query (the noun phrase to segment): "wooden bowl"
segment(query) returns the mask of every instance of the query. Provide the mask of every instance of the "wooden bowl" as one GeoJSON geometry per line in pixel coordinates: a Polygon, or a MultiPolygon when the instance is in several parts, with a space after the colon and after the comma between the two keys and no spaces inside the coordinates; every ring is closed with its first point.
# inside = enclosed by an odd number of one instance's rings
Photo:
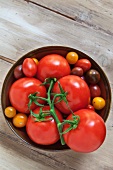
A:
{"type": "MultiPolygon", "coordinates": [[[[65,57],[68,52],[72,51],[76,52],[79,56],[79,60],[81,58],[89,59],[92,64],[92,68],[97,70],[100,74],[101,75],[101,79],[99,83],[99,85],[101,88],[102,95],[101,95],[106,101],[106,105],[102,110],[98,112],[105,122],[107,119],[109,114],[111,101],[111,91],[109,82],[104,72],[98,64],[90,57],[82,52],[79,51],[75,49],[69,47],[57,46],[46,46],[48,47],[43,47],[32,51],[28,53],[19,59],[12,67],[9,71],[4,81],[2,89],[2,94],[1,98],[2,108],[4,116],[5,116],[4,111],[6,107],[10,106],[10,103],[8,95],[10,87],[15,80],[13,73],[15,67],[21,64],[25,58],[35,57],[36,58],[39,60],[46,55],[54,53],[59,54],[65,57]]],[[[5,117],[7,123],[11,129],[19,138],[23,140],[23,144],[27,143],[30,148],[35,150],[54,151],[54,152],[59,151],[64,151],[68,149],[69,149],[67,145],[62,146],[59,141],[56,143],[52,145],[45,146],[36,144],[30,140],[26,133],[25,128],[21,128],[21,129],[14,127],[12,123],[12,120],[5,117]]]]}

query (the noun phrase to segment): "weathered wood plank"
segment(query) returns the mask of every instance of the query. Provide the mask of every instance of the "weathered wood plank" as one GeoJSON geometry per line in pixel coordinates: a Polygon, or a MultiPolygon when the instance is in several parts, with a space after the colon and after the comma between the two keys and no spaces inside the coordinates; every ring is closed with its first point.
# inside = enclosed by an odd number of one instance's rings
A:
{"type": "Polygon", "coordinates": [[[0,170],[10,170],[8,169],[17,170],[34,170],[53,170],[49,164],[49,168],[45,162],[47,160],[46,156],[44,156],[39,153],[38,152],[36,156],[29,148],[23,147],[24,146],[19,144],[15,142],[14,142],[7,138],[3,138],[0,133],[0,137],[3,139],[0,142],[0,170]],[[45,157],[45,161],[44,159],[45,157]]]}
{"type": "MultiPolygon", "coordinates": [[[[11,66],[10,61],[17,60],[20,56],[33,49],[39,47],[47,45],[64,45],[73,47],[85,52],[94,58],[102,67],[105,71],[110,81],[113,92],[113,74],[112,76],[113,68],[112,66],[113,62],[113,40],[111,35],[102,31],[101,29],[97,30],[87,24],[81,22],[70,20],[70,19],[36,5],[26,3],[22,0],[18,1],[14,0],[6,0],[8,1],[0,0],[0,34],[1,32],[0,41],[0,55],[4,56],[7,58],[1,57],[0,62],[0,92],[4,78],[11,66]]],[[[18,170],[23,168],[23,170],[34,169],[39,169],[43,170],[48,169],[54,169],[61,170],[59,169],[70,170],[85,170],[93,170],[97,169],[112,170],[113,168],[113,164],[112,160],[113,154],[113,141],[112,143],[113,135],[113,107],[109,117],[106,123],[107,129],[107,136],[105,141],[101,148],[93,153],[87,154],[83,154],[77,153],[70,151],[63,153],[50,153],[46,152],[44,153],[40,151],[38,152],[32,150],[22,145],[22,141],[17,138],[12,132],[7,125],[1,110],[1,105],[0,107],[0,154],[0,169],[3,170],[14,169],[18,170]]],[[[46,2],[46,5],[51,2],[48,0],[46,1],[42,1],[42,3],[46,2]]],[[[73,9],[71,5],[72,1],[71,0],[69,5],[73,12],[73,9]]],[[[91,10],[93,7],[87,4],[91,10]]],[[[108,9],[111,7],[107,3],[108,9]]],[[[85,8],[82,7],[83,11],[85,12],[85,8]]],[[[79,6],[80,6],[81,2],[78,2],[79,6]]],[[[102,24],[102,20],[100,20],[100,24],[102,24]]],[[[106,17],[103,15],[104,19],[106,17]]],[[[96,3],[97,1],[92,3],[96,3]]]]}
{"type": "Polygon", "coordinates": [[[0,17],[0,33],[1,31],[0,42],[1,46],[0,50],[0,54],[6,57],[11,59],[16,60],[29,51],[42,46],[51,45],[59,45],[70,46],[77,49],[82,51],[88,54],[102,66],[107,74],[111,82],[113,82],[113,76],[110,74],[113,70],[112,63],[113,65],[113,39],[111,35],[105,34],[100,31],[101,30],[97,31],[82,24],[71,20],[47,10],[32,4],[29,4],[23,0],[19,1],[11,0],[5,1],[1,0],[0,17]]]}
{"type": "Polygon", "coordinates": [[[71,19],[83,24],[93,28],[93,29],[100,30],[105,33],[108,34],[113,35],[113,21],[112,23],[113,15],[113,1],[111,0],[102,0],[104,1],[96,0],[97,1],[87,0],[89,1],[83,0],[81,1],[77,0],[73,1],[73,0],[62,1],[56,0],[55,2],[50,0],[24,0],[30,3],[33,3],[37,5],[47,9],[71,19]]]}

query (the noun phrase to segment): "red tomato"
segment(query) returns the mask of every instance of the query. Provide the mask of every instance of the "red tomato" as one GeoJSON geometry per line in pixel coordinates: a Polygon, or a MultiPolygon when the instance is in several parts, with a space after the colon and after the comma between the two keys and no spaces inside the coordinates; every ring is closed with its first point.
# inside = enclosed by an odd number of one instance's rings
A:
{"type": "Polygon", "coordinates": [[[22,65],[19,65],[15,67],[14,72],[14,77],[17,79],[24,77],[23,70],[22,69],[22,65]]]}
{"type": "MultiPolygon", "coordinates": [[[[13,83],[10,89],[9,94],[10,101],[13,107],[20,112],[25,113],[29,113],[28,106],[29,99],[28,98],[29,94],[34,94],[32,93],[38,92],[37,96],[46,97],[46,88],[44,86],[40,86],[40,85],[42,82],[34,78],[30,78],[24,77],[26,78],[22,78],[18,80],[13,83]]],[[[35,104],[32,104],[31,109],[37,108],[35,104]]],[[[42,100],[38,100],[39,103],[43,103],[43,101],[42,100]]]]}
{"type": "MultiPolygon", "coordinates": [[[[84,108],[86,108],[89,103],[90,99],[90,91],[88,86],[85,81],[80,78],[80,77],[72,75],[69,75],[64,77],[60,79],[59,80],[59,81],[64,91],[67,92],[67,96],[66,96],[68,103],[69,106],[72,111],[74,111],[84,108]]],[[[70,114],[70,111],[68,107],[64,101],[60,101],[62,102],[57,103],[56,106],[62,113],[66,114],[70,114]]],[[[53,93],[60,93],[60,88],[59,90],[58,82],[56,82],[53,88],[53,93]]],[[[57,98],[56,101],[58,101],[59,98],[57,98]]]]}
{"type": "MultiPolygon", "coordinates": [[[[106,133],[106,129],[105,124],[103,120],[98,114],[91,110],[86,109],[82,109],[74,113],[74,114],[79,116],[80,117],[80,121],[77,128],[72,130],[65,134],[64,135],[64,139],[67,145],[73,150],[77,152],[81,152],[86,153],[94,151],[100,147],[104,141],[105,139],[106,133]]],[[[71,125],[67,124],[65,125],[64,126],[63,131],[65,131],[71,125]]],[[[72,115],[69,115],[67,119],[68,120],[73,120],[72,115]]]]}
{"type": "Polygon", "coordinates": [[[91,68],[91,62],[89,60],[85,59],[79,59],[75,64],[74,66],[77,67],[81,67],[85,73],[87,71],[91,68]]]}
{"type": "Polygon", "coordinates": [[[56,54],[51,54],[49,55],[48,55],[44,57],[40,60],[38,65],[37,68],[37,78],[43,82],[45,79],[46,78],[50,77],[59,79],[60,78],[64,76],[69,75],[71,71],[70,68],[70,67],[66,59],[60,55],[56,54]]]}
{"type": "Polygon", "coordinates": [[[25,76],[30,77],[32,77],[36,75],[37,70],[37,66],[33,59],[31,58],[26,58],[23,62],[22,68],[23,70],[23,74],[24,72],[25,76]]]}
{"type": "Polygon", "coordinates": [[[92,98],[99,97],[101,94],[101,90],[99,86],[97,85],[90,85],[89,87],[91,95],[92,98]]]}
{"type": "MultiPolygon", "coordinates": [[[[29,116],[26,126],[26,131],[31,140],[38,144],[44,145],[48,145],[56,143],[59,139],[59,134],[56,123],[54,119],[48,121],[38,122],[34,120],[36,119],[32,116],[29,116]]],[[[62,117],[59,111],[55,108],[55,110],[56,114],[61,122],[62,122],[62,117]]],[[[33,112],[37,114],[39,114],[40,108],[39,106],[38,108],[36,108],[33,112]]],[[[43,111],[48,110],[51,108],[48,106],[44,106],[43,109],[43,111]]],[[[45,119],[47,120],[48,118],[52,118],[52,116],[46,116],[45,119]]]]}
{"type": "Polygon", "coordinates": [[[89,109],[95,111],[94,106],[93,106],[89,104],[87,107],[87,109],[89,109]]]}

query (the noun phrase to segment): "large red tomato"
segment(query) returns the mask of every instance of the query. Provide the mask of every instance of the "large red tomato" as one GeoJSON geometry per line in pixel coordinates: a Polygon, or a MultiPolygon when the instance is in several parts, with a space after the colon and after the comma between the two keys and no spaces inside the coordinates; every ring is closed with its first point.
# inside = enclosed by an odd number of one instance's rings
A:
{"type": "MultiPolygon", "coordinates": [[[[53,144],[57,142],[58,141],[60,137],[59,138],[59,134],[56,123],[54,119],[50,120],[46,120],[49,118],[54,118],[51,116],[47,116],[45,117],[46,121],[36,121],[36,117],[35,119],[34,117],[30,115],[27,122],[26,127],[26,131],[31,140],[38,144],[47,145],[53,144]]],[[[62,121],[62,117],[59,111],[55,108],[55,111],[57,116],[60,121],[61,123],[62,121]]],[[[39,106],[38,108],[37,108],[33,111],[35,114],[39,114],[40,108],[39,106]]],[[[43,111],[48,110],[51,108],[48,106],[44,106],[43,109],[43,111]]]]}
{"type": "MultiPolygon", "coordinates": [[[[37,92],[37,96],[44,97],[46,97],[46,88],[44,86],[40,86],[42,82],[34,78],[30,78],[24,77],[26,78],[22,78],[14,82],[11,87],[9,93],[9,98],[11,103],[14,108],[20,112],[25,113],[29,113],[28,107],[29,97],[28,99],[29,94],[33,94],[33,93],[37,92]]],[[[35,104],[32,104],[31,109],[37,108],[35,104]]],[[[43,103],[43,101],[42,100],[38,100],[39,103],[43,103]]]]}
{"type": "MultiPolygon", "coordinates": [[[[64,139],[67,145],[73,150],[77,152],[81,152],[86,153],[94,151],[100,147],[104,141],[105,139],[106,133],[106,129],[105,124],[103,120],[98,114],[91,110],[87,109],[83,109],[74,113],[74,114],[79,116],[80,117],[80,121],[77,128],[75,129],[73,129],[65,134],[64,135],[64,139]]],[[[70,126],[69,124],[65,124],[63,130],[64,132],[70,126]]],[[[72,114],[68,116],[67,120],[73,120],[72,115],[72,114]]]]}
{"type": "Polygon", "coordinates": [[[48,78],[50,77],[59,79],[60,78],[64,76],[69,75],[71,70],[70,71],[70,67],[66,59],[60,55],[56,54],[51,54],[49,55],[48,55],[42,58],[39,62],[37,68],[37,78],[43,82],[46,79],[44,78],[48,78]]]}
{"type": "MultiPolygon", "coordinates": [[[[62,113],[66,114],[70,114],[69,106],[72,111],[76,111],[80,109],[86,108],[89,103],[90,99],[90,91],[88,86],[85,81],[80,78],[80,77],[72,75],[67,75],[69,76],[66,76],[58,80],[60,83],[64,91],[67,92],[67,96],[66,96],[68,103],[68,107],[67,104],[63,101],[62,101],[56,104],[56,106],[62,113]]],[[[60,91],[59,87],[58,82],[56,82],[53,88],[53,93],[60,93],[60,91]]],[[[57,102],[59,98],[57,98],[56,101],[57,102]]]]}

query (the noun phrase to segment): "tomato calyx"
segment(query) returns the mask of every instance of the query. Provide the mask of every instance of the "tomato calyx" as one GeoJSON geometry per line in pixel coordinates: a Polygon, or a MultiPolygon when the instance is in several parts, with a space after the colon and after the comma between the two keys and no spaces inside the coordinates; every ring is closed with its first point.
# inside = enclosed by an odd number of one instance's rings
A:
{"type": "Polygon", "coordinates": [[[68,93],[64,91],[59,81],[58,80],[58,84],[60,91],[60,93],[61,95],[58,94],[53,97],[56,97],[54,98],[59,97],[59,100],[53,104],[56,104],[62,101],[63,100],[67,105],[68,103],[68,102],[66,98],[67,94],[68,93]]]}
{"type": "Polygon", "coordinates": [[[50,116],[50,111],[49,110],[47,111],[43,111],[42,108],[44,107],[41,107],[39,113],[40,114],[35,114],[31,109],[30,113],[33,118],[34,121],[37,122],[42,122],[43,121],[44,122],[53,120],[53,118],[51,117],[47,118],[45,117],[50,116]]]}
{"type": "Polygon", "coordinates": [[[58,80],[55,78],[46,78],[42,84],[40,85],[47,85],[51,83],[51,80],[55,81],[54,82],[54,83],[58,80]]]}
{"type": "Polygon", "coordinates": [[[68,128],[63,132],[61,133],[64,134],[65,134],[69,132],[69,131],[77,128],[80,121],[80,117],[78,115],[74,115],[72,116],[73,120],[64,120],[64,122],[60,125],[63,126],[66,124],[69,124],[70,125],[69,128],[68,128]]]}
{"type": "Polygon", "coordinates": [[[37,96],[38,92],[34,92],[36,93],[31,94],[28,96],[29,100],[28,107],[30,111],[30,105],[31,107],[32,103],[34,103],[38,106],[44,107],[42,106],[45,106],[41,104],[36,100],[40,99],[45,100],[47,99],[37,96]]]}

